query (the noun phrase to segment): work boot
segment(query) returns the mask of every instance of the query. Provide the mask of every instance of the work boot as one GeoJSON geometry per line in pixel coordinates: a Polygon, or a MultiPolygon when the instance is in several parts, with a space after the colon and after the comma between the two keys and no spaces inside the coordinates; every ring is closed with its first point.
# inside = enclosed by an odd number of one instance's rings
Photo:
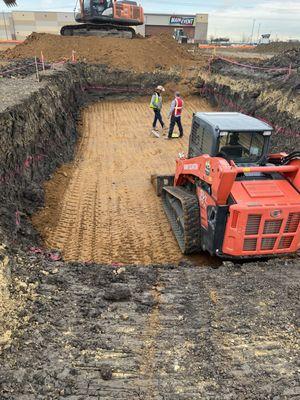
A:
{"type": "Polygon", "coordinates": [[[160,135],[157,129],[155,128],[153,128],[151,132],[156,138],[160,138],[160,135]]]}

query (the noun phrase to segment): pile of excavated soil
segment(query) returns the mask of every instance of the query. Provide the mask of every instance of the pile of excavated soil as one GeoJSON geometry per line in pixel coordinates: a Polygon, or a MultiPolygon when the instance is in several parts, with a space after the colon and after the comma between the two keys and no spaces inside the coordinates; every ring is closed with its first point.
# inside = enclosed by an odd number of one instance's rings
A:
{"type": "Polygon", "coordinates": [[[265,66],[280,67],[280,68],[284,67],[288,67],[290,64],[293,69],[298,68],[300,67],[300,47],[297,49],[295,49],[284,52],[277,55],[276,55],[267,62],[266,61],[265,66]]]}
{"type": "Polygon", "coordinates": [[[272,42],[274,43],[267,44],[263,44],[259,45],[252,50],[253,52],[260,53],[265,53],[274,54],[279,53],[290,50],[296,49],[300,49],[300,43],[296,42],[272,42]]]}
{"type": "Polygon", "coordinates": [[[133,39],[85,37],[65,37],[48,34],[41,34],[33,33],[21,44],[3,53],[4,59],[24,59],[31,58],[35,56],[40,57],[42,52],[46,61],[52,62],[70,59],[74,49],[77,60],[92,63],[98,63],[110,65],[117,68],[128,69],[132,69],[138,71],[147,71],[164,68],[170,68],[176,65],[185,65],[192,60],[192,55],[187,52],[184,47],[179,45],[171,37],[164,35],[143,39],[139,38],[133,39]]]}

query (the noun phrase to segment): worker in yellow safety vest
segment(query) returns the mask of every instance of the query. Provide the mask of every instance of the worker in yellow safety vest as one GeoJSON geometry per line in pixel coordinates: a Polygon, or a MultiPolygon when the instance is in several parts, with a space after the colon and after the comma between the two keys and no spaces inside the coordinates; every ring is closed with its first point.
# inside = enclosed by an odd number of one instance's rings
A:
{"type": "MultiPolygon", "coordinates": [[[[156,127],[157,121],[159,121],[163,129],[165,125],[164,123],[161,115],[162,103],[162,92],[166,92],[163,86],[160,85],[156,87],[156,88],[153,95],[152,96],[150,104],[150,108],[153,109],[154,113],[154,118],[152,128],[153,126],[153,133],[157,133],[157,129],[156,127]]],[[[158,133],[155,136],[159,137],[158,133]]]]}

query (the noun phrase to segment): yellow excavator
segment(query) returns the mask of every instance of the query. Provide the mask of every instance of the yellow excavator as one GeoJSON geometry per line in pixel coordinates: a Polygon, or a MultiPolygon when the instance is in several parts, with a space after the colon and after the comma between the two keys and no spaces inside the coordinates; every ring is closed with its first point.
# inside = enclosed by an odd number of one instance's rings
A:
{"type": "MultiPolygon", "coordinates": [[[[78,24],[62,26],[60,33],[64,36],[92,36],[115,36],[120,37],[133,38],[136,34],[133,26],[143,25],[144,21],[144,15],[143,8],[136,1],[128,0],[79,0],[80,12],[75,15],[75,20],[78,24]]],[[[16,0],[3,0],[8,7],[12,7],[17,5],[16,0]]],[[[77,2],[75,8],[77,7],[77,2]]]]}

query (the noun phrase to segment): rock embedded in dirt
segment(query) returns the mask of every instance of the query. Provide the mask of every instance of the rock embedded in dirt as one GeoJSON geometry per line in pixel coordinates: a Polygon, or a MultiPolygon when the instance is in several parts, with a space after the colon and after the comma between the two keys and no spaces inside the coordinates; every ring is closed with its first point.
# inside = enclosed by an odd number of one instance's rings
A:
{"type": "Polygon", "coordinates": [[[105,300],[118,302],[119,301],[125,301],[130,299],[132,295],[129,287],[123,284],[117,283],[113,283],[110,287],[106,288],[103,297],[105,300]]]}
{"type": "Polygon", "coordinates": [[[104,364],[100,366],[100,370],[101,376],[104,380],[111,380],[113,376],[113,372],[111,366],[106,364],[104,364]]]}

